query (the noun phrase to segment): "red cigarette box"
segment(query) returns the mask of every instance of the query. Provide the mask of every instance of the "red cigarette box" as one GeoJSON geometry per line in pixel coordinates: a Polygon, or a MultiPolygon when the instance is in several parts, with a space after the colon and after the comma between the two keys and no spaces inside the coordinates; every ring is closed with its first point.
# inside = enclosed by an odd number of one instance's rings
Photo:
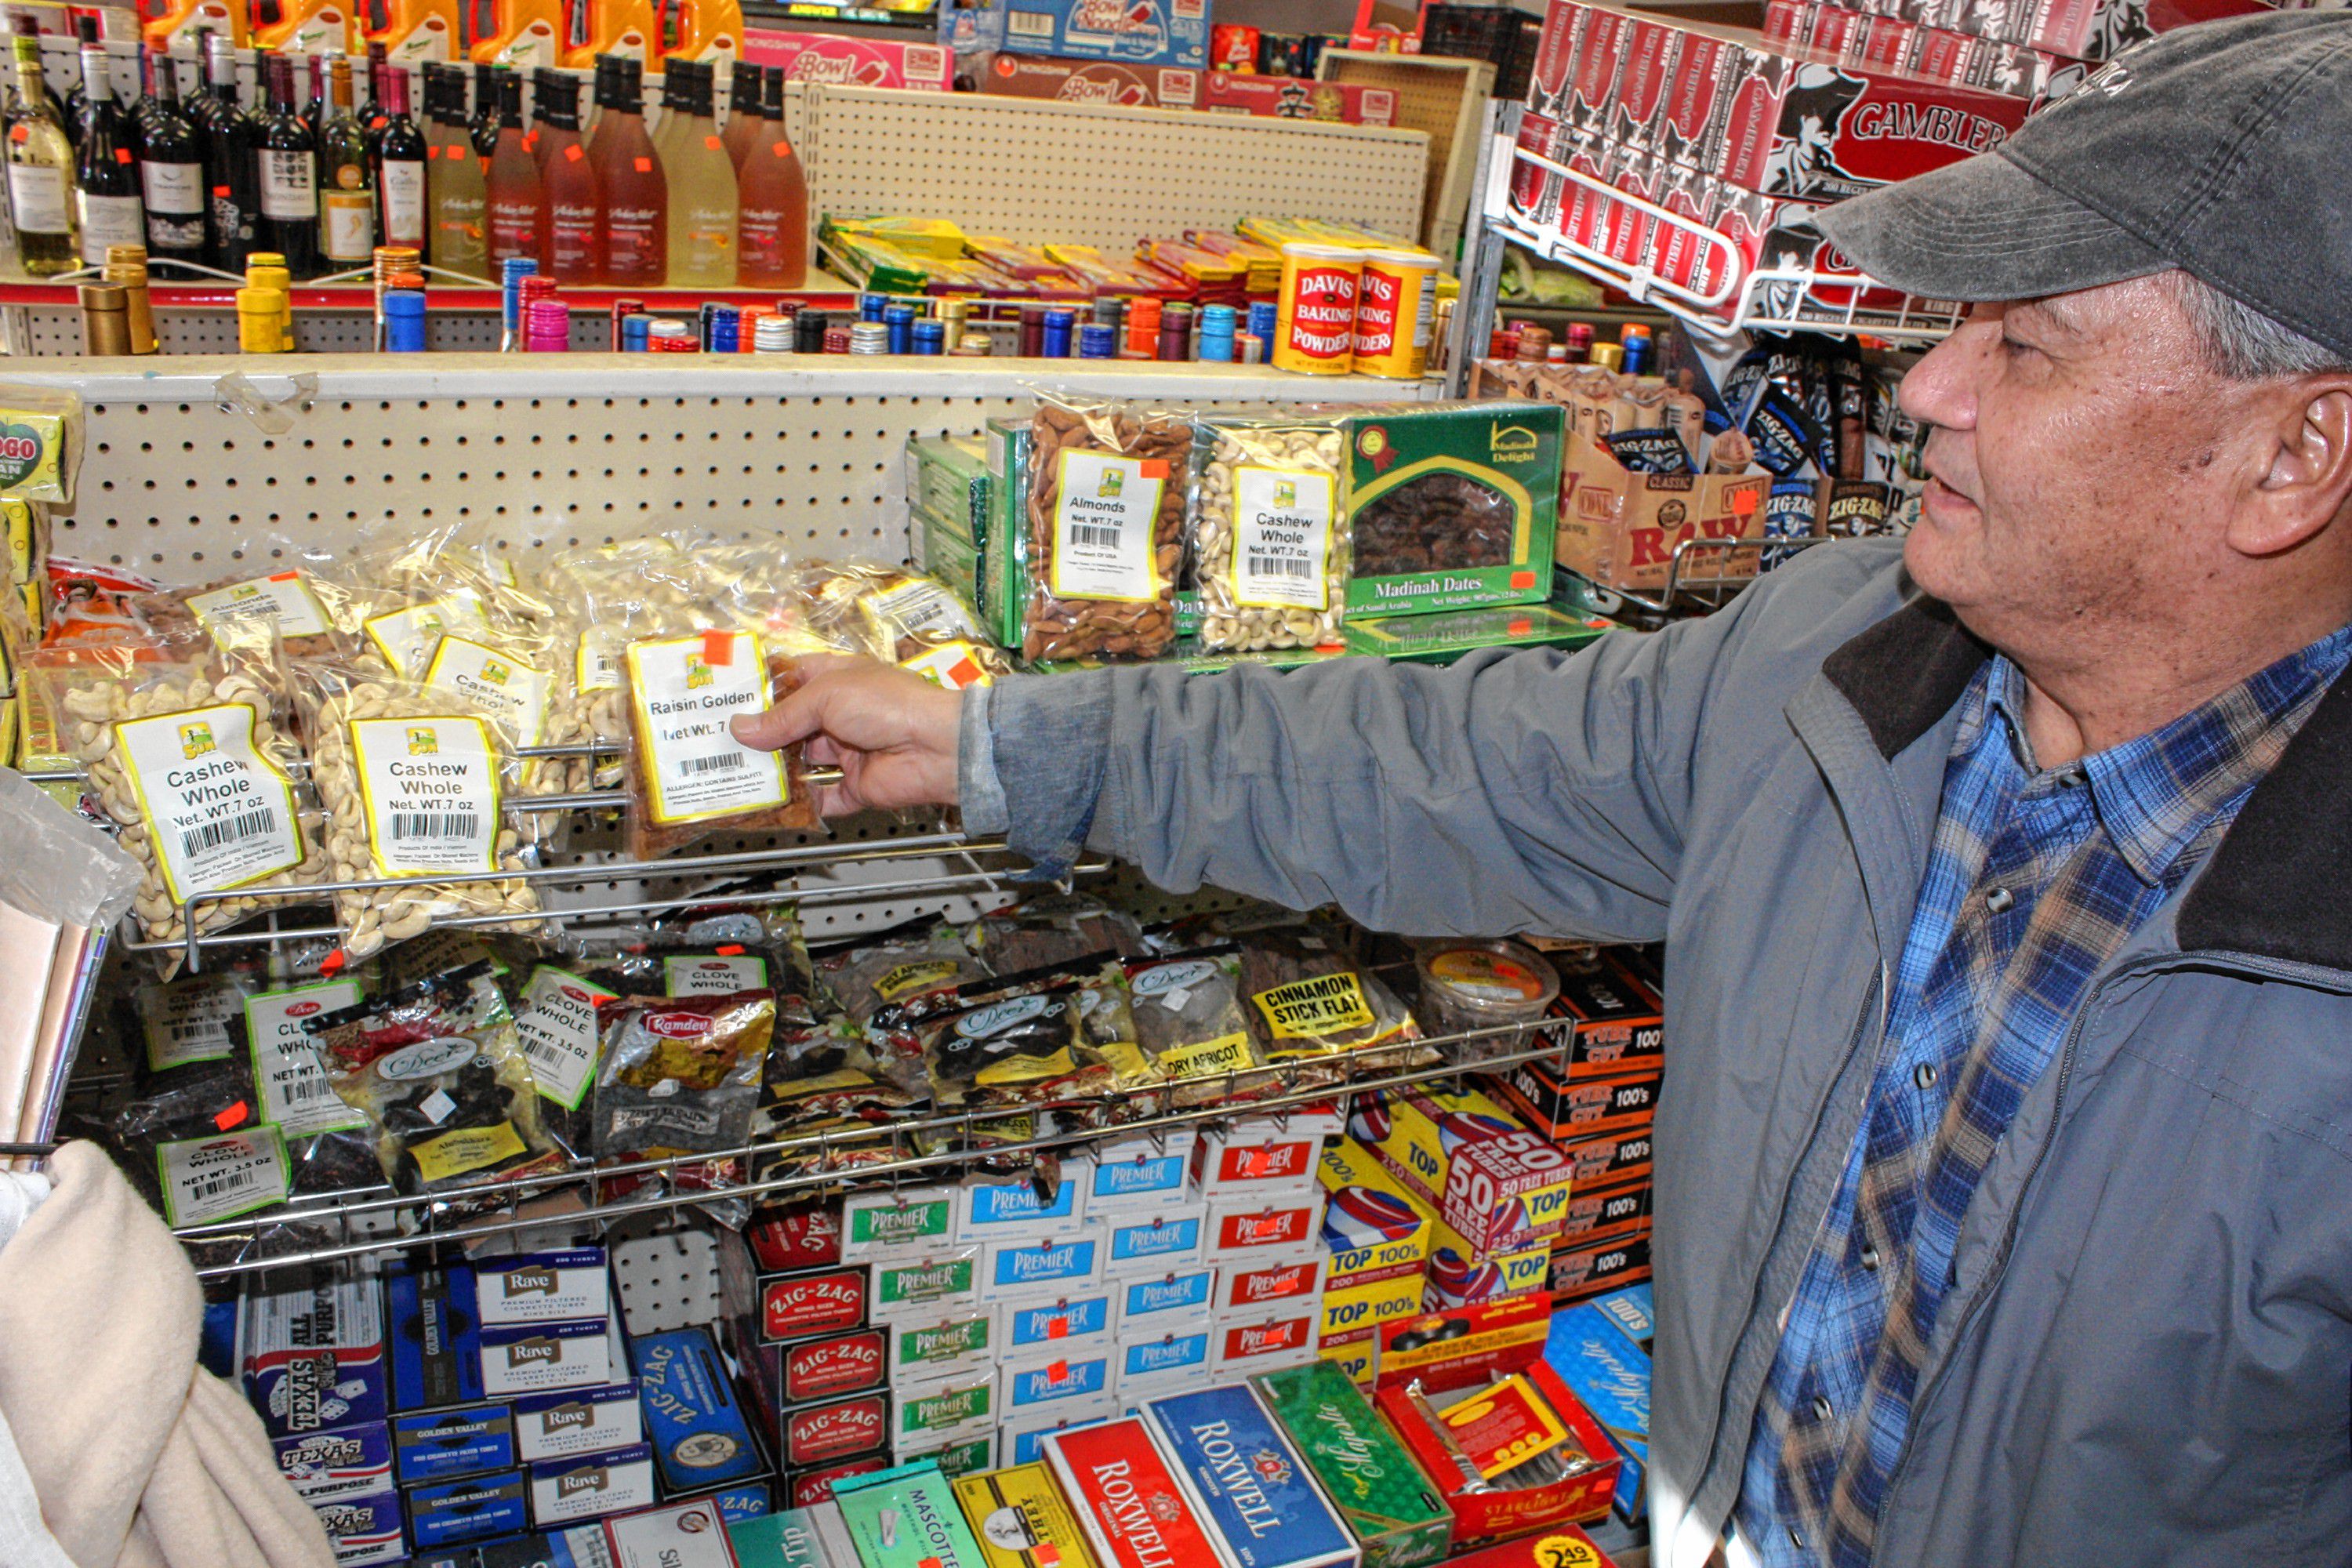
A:
{"type": "Polygon", "coordinates": [[[1579,57],[1590,9],[1580,0],[1550,0],[1539,34],[1526,101],[1530,110],[1556,121],[1565,116],[1574,68],[1579,57]]]}
{"type": "Polygon", "coordinates": [[[1572,1525],[1561,1525],[1547,1531],[1541,1535],[1503,1542],[1462,1556],[1448,1559],[1447,1568],[1615,1568],[1615,1563],[1580,1529],[1572,1525]]]}
{"type": "Polygon", "coordinates": [[[1225,1561],[1143,1422],[1129,1417],[1048,1436],[1043,1444],[1048,1464],[1104,1568],[1169,1568],[1172,1564],[1210,1568],[1225,1561]]]}
{"type": "Polygon", "coordinates": [[[760,1360],[777,1394],[779,1405],[795,1405],[880,1388],[886,1381],[886,1335],[878,1329],[861,1329],[762,1347],[760,1360]]]}
{"type": "Polygon", "coordinates": [[[1651,1218],[1653,1187],[1645,1176],[1620,1186],[1589,1191],[1579,1189],[1570,1199],[1567,1218],[1554,1244],[1554,1252],[1582,1250],[1610,1237],[1633,1234],[1646,1227],[1651,1218]]]}
{"type": "Polygon", "coordinates": [[[862,1268],[835,1268],[764,1279],[759,1282],[758,1314],[761,1340],[773,1343],[861,1326],[865,1320],[867,1303],[867,1272],[862,1268]]]}
{"type": "Polygon", "coordinates": [[[935,44],[903,43],[835,35],[746,28],[742,37],[742,58],[748,64],[784,68],[789,79],[835,85],[947,91],[952,87],[951,58],[948,50],[935,44]]]}
{"type": "Polygon", "coordinates": [[[1212,1310],[1220,1315],[1246,1313],[1260,1314],[1276,1310],[1286,1302],[1318,1300],[1322,1292],[1325,1258],[1321,1256],[1260,1268],[1231,1264],[1219,1277],[1212,1310]]]}
{"type": "Polygon", "coordinates": [[[1588,1185],[1614,1187],[1650,1175],[1653,1164],[1653,1136],[1650,1128],[1641,1127],[1582,1141],[1563,1142],[1560,1146],[1574,1173],[1574,1191],[1580,1191],[1588,1185]]]}
{"type": "Polygon", "coordinates": [[[763,1213],[756,1217],[744,1233],[761,1272],[781,1272],[826,1267],[840,1263],[841,1217],[838,1203],[806,1202],[763,1213]]]}
{"type": "Polygon", "coordinates": [[[1609,127],[1629,15],[1598,5],[1590,6],[1572,79],[1568,124],[1575,131],[1591,135],[1603,135],[1609,127]]]}
{"type": "Polygon", "coordinates": [[[1622,147],[1646,152],[1653,144],[1657,123],[1668,97],[1668,88],[1683,34],[1672,23],[1643,16],[1630,19],[1626,26],[1616,92],[1610,121],[1610,137],[1622,147]]]}
{"type": "Polygon", "coordinates": [[[788,1408],[781,1412],[778,1436],[779,1463],[795,1469],[833,1465],[882,1451],[889,1435],[888,1397],[885,1393],[872,1392],[788,1408]]]}

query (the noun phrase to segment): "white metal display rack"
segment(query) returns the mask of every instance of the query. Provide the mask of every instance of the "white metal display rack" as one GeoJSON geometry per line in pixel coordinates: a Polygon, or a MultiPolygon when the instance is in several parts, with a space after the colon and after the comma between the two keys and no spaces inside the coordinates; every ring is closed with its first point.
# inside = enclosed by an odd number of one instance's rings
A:
{"type": "MultiPolygon", "coordinates": [[[[266,562],[289,543],[350,549],[369,531],[482,523],[516,560],[683,525],[814,555],[903,561],[908,546],[902,446],[909,436],[978,432],[990,417],[1028,411],[1039,389],[1192,407],[1302,400],[1361,404],[1422,396],[1427,384],[1360,378],[1307,378],[1257,366],[1136,363],[1091,369],[1076,361],[787,361],[745,356],[320,356],[255,363],[215,358],[25,362],[5,381],[79,395],[88,426],[76,502],[54,513],[53,551],[194,584],[266,562]]],[[[640,864],[610,857],[594,832],[577,832],[566,860],[536,873],[557,924],[705,901],[713,882],[759,875],[780,879],[772,900],[801,902],[810,940],[821,942],[927,914],[963,920],[1005,899],[1020,864],[996,842],[964,839],[939,821],[851,818],[828,836],[786,833],[711,839],[696,857],[640,864]]],[[[535,1215],[456,1222],[378,1189],[333,1194],[239,1226],[194,1227],[212,1272],[243,1272],[499,1235],[547,1222],[535,1215]]],[[[880,1131],[854,1160],[843,1134],[820,1137],[808,1166],[728,1193],[660,1194],[591,1214],[596,1173],[578,1170],[526,1185],[582,1225],[643,1219],[728,1198],[919,1174],[966,1158],[912,1149],[918,1125],[880,1131]]],[[[1562,1048],[1508,1037],[1455,1039],[1438,1066],[1402,1068],[1392,1058],[1352,1064],[1375,1082],[1455,1072],[1462,1054],[1523,1059],[1562,1048]]],[[[1226,1088],[1268,1089],[1275,1110],[1334,1091],[1292,1068],[1226,1088]]],[[[289,912],[270,930],[202,938],[197,955],[231,942],[315,940],[320,922],[289,912]]],[[[569,809],[593,824],[609,795],[513,802],[518,810],[569,809]]],[[[1228,1113],[1215,1105],[1164,1115],[1163,1127],[1228,1113]]],[[[810,1153],[790,1144],[746,1152],[755,1161],[810,1153]]],[[[1047,1149],[1097,1135],[1076,1131],[1040,1142],[1047,1149]]],[[[678,1264],[677,1247],[667,1243],[644,1255],[678,1264]]]]}

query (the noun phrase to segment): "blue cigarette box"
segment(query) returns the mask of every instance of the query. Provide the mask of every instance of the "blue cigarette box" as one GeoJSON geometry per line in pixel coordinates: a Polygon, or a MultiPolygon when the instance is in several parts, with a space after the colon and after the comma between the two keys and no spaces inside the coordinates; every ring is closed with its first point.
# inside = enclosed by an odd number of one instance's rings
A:
{"type": "Polygon", "coordinates": [[[637,1338],[632,1347],[645,1425],[663,1488],[671,1492],[698,1491],[761,1476],[766,1468],[726,1373],[716,1342],[706,1329],[691,1328],[637,1338]]]}
{"type": "Polygon", "coordinates": [[[276,1439],[271,1443],[279,1468],[297,1493],[311,1503],[341,1497],[363,1497],[390,1490],[393,1486],[393,1449],[386,1427],[379,1422],[276,1439]]]}
{"type": "Polygon", "coordinates": [[[1599,1302],[1588,1302],[1556,1312],[1550,1324],[1543,1359],[1601,1426],[1624,1455],[1612,1504],[1629,1521],[1642,1518],[1651,1393],[1651,1357],[1618,1328],[1619,1316],[1601,1309],[1599,1302]]]}
{"type": "Polygon", "coordinates": [[[518,1467],[513,1413],[503,1404],[408,1413],[394,1417],[391,1426],[394,1454],[401,1483],[405,1486],[443,1481],[518,1467]]]}
{"type": "Polygon", "coordinates": [[[529,1529],[528,1497],[524,1475],[519,1469],[406,1489],[406,1497],[412,1542],[417,1549],[424,1550],[518,1533],[529,1529]]]}
{"type": "Polygon", "coordinates": [[[1139,1413],[1167,1447],[1188,1488],[1242,1568],[1353,1568],[1360,1555],[1353,1538],[1277,1423],[1248,1386],[1201,1390],[1148,1401],[1139,1413]]]}
{"type": "Polygon", "coordinates": [[[484,1397],[481,1373],[479,1323],[473,1272],[468,1267],[400,1268],[388,1276],[393,1408],[403,1412],[479,1403],[484,1397]]]}

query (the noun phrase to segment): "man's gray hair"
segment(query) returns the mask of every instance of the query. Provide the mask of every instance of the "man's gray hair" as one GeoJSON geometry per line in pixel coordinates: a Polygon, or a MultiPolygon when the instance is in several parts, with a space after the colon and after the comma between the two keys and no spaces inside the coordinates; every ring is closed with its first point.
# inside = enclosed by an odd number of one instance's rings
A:
{"type": "Polygon", "coordinates": [[[2177,270],[2167,275],[2175,297],[2200,337],[2213,371],[2226,378],[2249,381],[2352,369],[2343,356],[2246,305],[2186,271],[2177,270]]]}

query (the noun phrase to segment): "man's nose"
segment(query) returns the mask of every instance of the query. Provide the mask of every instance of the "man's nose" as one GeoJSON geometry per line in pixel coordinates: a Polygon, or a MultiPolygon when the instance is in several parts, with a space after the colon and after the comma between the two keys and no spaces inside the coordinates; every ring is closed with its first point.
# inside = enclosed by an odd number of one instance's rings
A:
{"type": "Polygon", "coordinates": [[[1904,412],[1916,421],[1954,429],[1970,429],[1975,423],[1978,386],[1999,353],[2000,328],[1999,317],[1980,314],[1967,321],[1930,352],[1903,378],[1897,400],[1904,412]]]}

